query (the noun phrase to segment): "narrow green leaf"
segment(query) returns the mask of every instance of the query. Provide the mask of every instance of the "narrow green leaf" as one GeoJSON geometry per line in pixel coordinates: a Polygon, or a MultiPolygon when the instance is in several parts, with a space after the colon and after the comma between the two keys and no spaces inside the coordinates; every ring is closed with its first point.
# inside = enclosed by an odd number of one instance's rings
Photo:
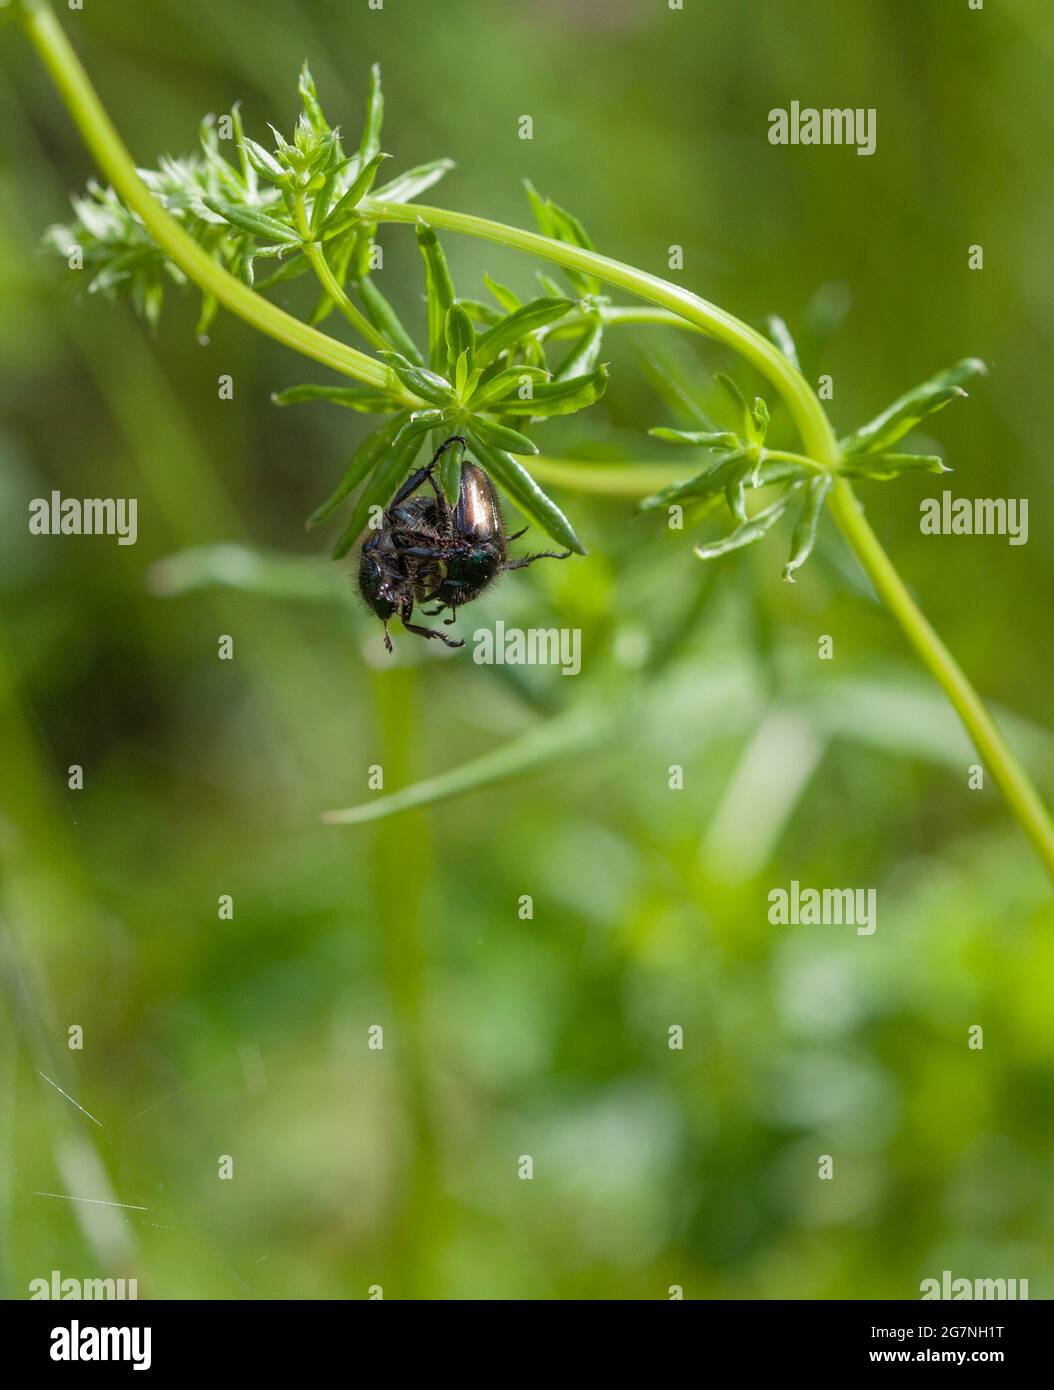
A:
{"type": "Polygon", "coordinates": [[[322,400],[363,413],[377,413],[390,411],[392,407],[392,400],[383,394],[356,387],[339,387],[324,385],[304,384],[287,388],[272,395],[272,403],[280,406],[322,400]]]}
{"type": "Polygon", "coordinates": [[[298,251],[280,262],[278,266],[271,274],[256,282],[256,288],[262,290],[297,278],[311,271],[311,267],[303,253],[298,251]]]}
{"type": "Polygon", "coordinates": [[[608,380],[608,370],[606,365],[602,365],[594,371],[582,376],[541,384],[534,389],[532,397],[528,399],[514,398],[502,404],[501,414],[533,416],[539,418],[572,414],[596,402],[605,392],[608,380]]]}
{"type": "Polygon", "coordinates": [[[474,324],[481,324],[490,326],[500,321],[501,313],[490,304],[473,299],[461,298],[460,302],[469,314],[474,324]]]}
{"type": "Polygon", "coordinates": [[[705,499],[723,491],[732,480],[747,458],[747,451],[737,447],[719,456],[708,469],[689,479],[668,486],[641,501],[637,507],[640,512],[655,510],[673,502],[690,499],[705,499]]]}
{"type": "Polygon", "coordinates": [[[831,474],[816,475],[805,484],[805,499],[792,536],[790,557],[783,570],[783,579],[794,583],[794,574],[808,559],[813,549],[821,516],[834,479],[831,474]]]}
{"type": "Polygon", "coordinates": [[[563,767],[569,758],[583,755],[601,746],[615,746],[616,717],[611,709],[583,708],[579,706],[530,729],[523,735],[462,765],[353,807],[323,812],[321,819],[328,824],[357,825],[428,805],[435,805],[483,788],[528,775],[537,769],[556,763],[563,767]]]}
{"type": "Polygon", "coordinates": [[[285,179],[287,172],[282,166],[265,147],[248,137],[243,136],[241,146],[250,166],[259,174],[270,182],[275,183],[285,179]]]}
{"type": "Polygon", "coordinates": [[[752,431],[754,422],[746,401],[737,383],[728,374],[721,372],[714,375],[714,379],[723,389],[739,413],[744,433],[749,437],[752,431]]]}
{"type": "Polygon", "coordinates": [[[956,399],[967,395],[962,383],[987,372],[986,364],[975,358],[964,359],[901,396],[870,422],[840,441],[843,454],[852,455],[885,452],[924,419],[956,399]]]}
{"type": "Polygon", "coordinates": [[[533,455],[539,452],[538,446],[526,436],[513,429],[500,425],[490,418],[482,416],[474,416],[471,427],[477,435],[493,448],[519,454],[533,455]]]}
{"type": "Polygon", "coordinates": [[[423,367],[418,367],[400,353],[393,351],[387,351],[379,354],[391,367],[402,384],[410,391],[435,405],[446,406],[453,402],[454,394],[449,382],[441,376],[423,367]]]}
{"type": "Polygon", "coordinates": [[[314,131],[320,135],[329,133],[330,128],[324,116],[318,100],[316,88],[306,59],[301,69],[298,85],[298,89],[305,113],[314,131]]]}
{"type": "Polygon", "coordinates": [[[482,466],[511,498],[521,512],[560,544],[578,554],[588,553],[564,514],[544,492],[522,465],[507,452],[487,445],[470,426],[469,437],[473,449],[482,466]]]}
{"type": "Polygon", "coordinates": [[[672,443],[720,449],[734,448],[738,446],[738,438],[734,433],[727,431],[686,431],[662,427],[658,427],[648,430],[650,436],[672,443]]]}
{"type": "Polygon", "coordinates": [[[412,201],[430,188],[455,166],[452,160],[443,158],[411,168],[387,184],[374,190],[373,197],[378,201],[403,203],[412,201]]]}
{"type": "Polygon", "coordinates": [[[723,539],[706,545],[694,546],[694,552],[701,560],[716,558],[760,541],[773,527],[787,509],[792,498],[798,490],[797,485],[793,485],[769,507],[764,509],[723,539]]]}
{"type": "Polygon", "coordinates": [[[539,230],[543,235],[555,238],[555,232],[550,205],[537,190],[529,179],[523,179],[523,185],[532,209],[539,230]]]}
{"type": "Polygon", "coordinates": [[[575,342],[556,370],[553,380],[560,381],[588,374],[596,368],[599,362],[603,338],[603,326],[598,319],[575,342]]]}
{"type": "Polygon", "coordinates": [[[574,305],[574,301],[563,297],[543,297],[532,300],[509,313],[497,324],[479,337],[476,344],[476,364],[482,367],[487,366],[501,354],[528,335],[564,316],[574,305]]]}
{"type": "Polygon", "coordinates": [[[847,476],[880,480],[888,480],[911,473],[933,473],[938,474],[952,471],[939,456],[892,453],[870,454],[853,455],[841,465],[839,472],[847,476]]]}
{"type": "Polygon", "coordinates": [[[372,278],[367,276],[359,280],[357,288],[370,321],[385,337],[390,344],[415,366],[423,367],[423,358],[419,350],[386,298],[376,286],[372,278]]]}
{"type": "Polygon", "coordinates": [[[474,411],[490,410],[504,413],[504,405],[500,410],[495,403],[502,402],[509,393],[521,390],[525,382],[529,382],[534,390],[534,383],[547,381],[550,375],[545,369],[521,364],[516,364],[503,369],[481,384],[469,401],[470,408],[474,411]]]}
{"type": "Polygon", "coordinates": [[[520,307],[522,302],[519,296],[509,288],[491,278],[488,274],[484,273],[483,277],[484,283],[498,303],[507,312],[511,312],[520,307]]]}
{"type": "Polygon", "coordinates": [[[460,358],[464,355],[467,363],[466,372],[474,366],[473,356],[475,343],[475,330],[467,310],[455,300],[448,309],[445,322],[445,336],[447,348],[448,375],[453,375],[460,358]]]}
{"type": "Polygon", "coordinates": [[[779,315],[768,315],[761,322],[762,331],[780,350],[788,359],[794,367],[800,370],[800,364],[796,344],[785,321],[779,315]]]}
{"type": "Polygon", "coordinates": [[[454,289],[445,257],[434,229],[419,219],[416,226],[418,244],[425,262],[427,305],[429,364],[437,372],[443,371],[447,365],[446,328],[446,317],[454,298],[454,289]]]}
{"type": "Polygon", "coordinates": [[[358,204],[371,188],[381,163],[390,156],[379,152],[364,166],[347,191],[334,206],[326,218],[322,226],[321,239],[327,241],[345,231],[359,220],[358,204]]]}
{"type": "Polygon", "coordinates": [[[377,154],[380,147],[380,137],[383,119],[384,105],[380,65],[375,63],[371,67],[366,116],[359,149],[360,163],[365,167],[377,154]]]}
{"type": "Polygon", "coordinates": [[[355,451],[349,464],[337,487],[331,495],[309,518],[306,524],[309,530],[316,527],[329,518],[374,469],[386,453],[391,449],[393,441],[409,417],[409,412],[403,411],[392,416],[363,439],[355,451]]]}
{"type": "MultiPolygon", "coordinates": [[[[452,505],[456,503],[459,494],[461,466],[464,458],[465,445],[459,441],[451,445],[442,455],[440,461],[440,483],[445,495],[452,505]]],[[[434,434],[432,444],[433,452],[445,442],[445,429],[434,434]]]]}
{"type": "Polygon", "coordinates": [[[205,206],[232,225],[255,236],[290,245],[298,245],[301,241],[299,235],[289,227],[264,213],[224,202],[205,195],[202,200],[205,206]]]}
{"type": "Polygon", "coordinates": [[[770,421],[770,414],[766,403],[762,397],[756,397],[750,410],[750,435],[753,442],[759,445],[763,444],[767,434],[770,421]]]}

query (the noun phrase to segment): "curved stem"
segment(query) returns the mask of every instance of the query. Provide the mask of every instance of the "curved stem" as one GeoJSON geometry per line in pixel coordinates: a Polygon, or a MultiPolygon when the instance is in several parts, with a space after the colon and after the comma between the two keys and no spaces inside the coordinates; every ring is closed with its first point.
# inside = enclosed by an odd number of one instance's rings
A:
{"type": "MultiPolygon", "coordinates": [[[[718,307],[677,286],[598,253],[483,218],[429,206],[399,205],[371,199],[363,201],[363,213],[376,221],[415,222],[419,217],[438,229],[462,233],[511,247],[569,268],[590,273],[684,319],[688,324],[731,346],[773,384],[784,399],[804,444],[805,456],[835,474],[840,463],[837,440],[823,407],[800,371],[762,334],[718,307]]],[[[1049,873],[1054,877],[1054,825],[1044,804],[962,669],[919,609],[867,521],[848,479],[837,478],[830,498],[835,521],[882,599],[928,670],[941,685],[1049,873]]]]}
{"type": "Polygon", "coordinates": [[[256,329],[304,355],[368,385],[388,390],[392,377],[388,368],[370,357],[306,325],[250,289],[224,269],[187,234],[152,195],[138,176],[133,160],[109,118],[67,37],[47,5],[31,3],[25,11],[24,25],[28,35],[49,72],[94,159],[126,205],[138,215],[162,249],[191,280],[256,329]]]}
{"type": "Polygon", "coordinates": [[[364,217],[369,221],[414,223],[420,218],[438,229],[458,232],[511,247],[570,268],[586,272],[662,308],[738,352],[775,386],[787,405],[808,454],[833,472],[838,462],[837,440],[824,410],[802,374],[765,336],[723,309],[674,284],[596,252],[470,214],[421,205],[391,203],[367,197],[360,206],[364,217]]]}

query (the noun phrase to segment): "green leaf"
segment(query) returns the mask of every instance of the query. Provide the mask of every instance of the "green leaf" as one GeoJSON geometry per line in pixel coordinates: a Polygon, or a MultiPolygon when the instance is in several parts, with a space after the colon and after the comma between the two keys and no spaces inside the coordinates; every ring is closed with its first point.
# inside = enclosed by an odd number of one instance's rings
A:
{"type": "Polygon", "coordinates": [[[649,435],[672,443],[706,447],[714,449],[737,448],[739,441],[735,434],[728,431],[685,431],[662,427],[658,427],[648,430],[649,435]]]}
{"type": "Polygon", "coordinates": [[[604,394],[608,380],[608,370],[605,364],[594,371],[582,376],[541,384],[534,390],[531,399],[515,398],[502,404],[501,414],[533,416],[539,418],[571,414],[596,402],[604,394]]]}
{"type": "Polygon", "coordinates": [[[707,470],[689,479],[668,486],[641,501],[637,510],[643,512],[654,510],[676,501],[690,499],[704,499],[723,491],[734,479],[737,473],[749,459],[748,450],[735,448],[719,456],[707,470]]]}
{"type": "Polygon", "coordinates": [[[445,337],[447,348],[448,376],[455,373],[459,360],[464,354],[469,371],[474,365],[473,357],[475,342],[475,330],[467,310],[455,300],[450,306],[447,312],[445,323],[445,337]]]}
{"type": "MultiPolygon", "coordinates": [[[[543,235],[591,251],[596,249],[578,218],[549,199],[542,197],[529,180],[525,180],[524,185],[538,226],[543,235]]],[[[562,266],[562,272],[579,293],[585,296],[598,294],[601,288],[600,281],[590,274],[562,266]]]]}
{"type": "Polygon", "coordinates": [[[737,409],[742,423],[741,427],[746,435],[750,436],[754,425],[753,418],[738,384],[728,374],[721,372],[714,375],[715,382],[719,383],[733,404],[737,409]]]}
{"type": "Polygon", "coordinates": [[[261,279],[256,281],[256,288],[262,290],[292,280],[310,272],[312,268],[304,254],[298,251],[281,262],[271,274],[261,279]]]}
{"type": "Polygon", "coordinates": [[[462,298],[459,301],[467,311],[474,324],[478,323],[490,326],[500,321],[501,313],[490,304],[473,299],[462,298]]]}
{"type": "Polygon", "coordinates": [[[383,153],[378,153],[364,166],[347,191],[338,201],[325,219],[322,227],[321,240],[329,240],[345,231],[359,220],[358,204],[371,188],[381,162],[390,157],[383,153]]]}
{"type": "Polygon", "coordinates": [[[386,454],[382,452],[379,463],[357,500],[350,524],[335,544],[332,553],[334,559],[343,558],[353,546],[369,520],[371,509],[376,506],[386,507],[397,488],[413,468],[423,436],[438,423],[441,411],[417,412],[404,422],[386,454]]]}
{"type": "Polygon", "coordinates": [[[750,436],[753,442],[759,445],[763,444],[767,434],[770,421],[770,414],[766,402],[760,397],[756,397],[750,411],[750,436]]]}
{"type": "Polygon", "coordinates": [[[892,453],[853,455],[837,470],[846,476],[882,480],[888,480],[911,473],[933,473],[938,474],[952,471],[939,456],[892,453]]]}
{"type": "Polygon", "coordinates": [[[329,133],[330,128],[324,117],[318,99],[314,81],[311,75],[306,59],[300,71],[298,87],[304,110],[313,130],[320,135],[329,133]]]}
{"type": "Polygon", "coordinates": [[[287,178],[287,172],[266,148],[248,137],[243,137],[241,147],[250,166],[260,175],[270,182],[276,183],[287,178]]]}
{"type": "Polygon", "coordinates": [[[532,455],[539,452],[538,446],[526,436],[510,428],[500,425],[493,420],[483,416],[474,416],[471,427],[479,437],[494,448],[512,453],[532,455]]]}
{"type": "Polygon", "coordinates": [[[852,455],[885,452],[924,419],[956,399],[968,395],[961,383],[988,372],[985,364],[977,358],[966,358],[900,397],[870,422],[840,441],[843,454],[852,455]]]}
{"type": "Polygon", "coordinates": [[[454,394],[450,385],[445,378],[423,367],[418,367],[403,355],[395,351],[387,351],[379,354],[391,367],[400,381],[409,391],[434,404],[443,406],[451,404],[454,399],[454,394]]]}
{"type": "Polygon", "coordinates": [[[370,277],[366,276],[359,281],[357,287],[370,321],[401,354],[417,367],[423,366],[422,355],[390,304],[370,277]]]}
{"type": "Polygon", "coordinates": [[[383,121],[384,101],[381,80],[381,70],[379,64],[371,65],[366,117],[359,149],[360,163],[364,166],[374,159],[380,149],[380,135],[383,121]]]}
{"type": "Polygon", "coordinates": [[[374,190],[373,198],[378,201],[403,203],[412,201],[430,188],[455,166],[452,160],[443,158],[411,168],[387,184],[374,190]]]}
{"type": "Polygon", "coordinates": [[[271,396],[272,404],[283,406],[311,401],[322,400],[363,413],[380,413],[392,410],[391,398],[379,393],[358,387],[337,387],[325,385],[304,384],[287,388],[271,396]]]}
{"type": "Polygon", "coordinates": [[[541,297],[522,305],[505,316],[501,321],[478,338],[476,345],[476,364],[485,367],[526,336],[564,316],[574,305],[574,300],[560,297],[541,297]]]}
{"type": "Polygon", "coordinates": [[[491,278],[488,274],[484,273],[483,277],[484,283],[498,303],[507,312],[511,312],[520,307],[522,302],[518,295],[509,288],[491,278]]]}
{"type": "MultiPolygon", "coordinates": [[[[458,440],[445,450],[440,460],[440,483],[446,497],[452,504],[456,504],[459,492],[461,467],[465,451],[465,445],[458,440]]],[[[437,432],[433,439],[433,450],[438,449],[445,441],[445,430],[437,432]]]]}
{"type": "Polygon", "coordinates": [[[470,426],[469,439],[481,465],[510,497],[521,512],[560,544],[578,554],[588,553],[563,513],[543,491],[523,466],[507,452],[490,446],[470,426]]]}
{"type": "Polygon", "coordinates": [[[454,298],[454,289],[445,257],[434,229],[419,219],[416,225],[417,239],[425,262],[426,280],[429,362],[434,371],[443,371],[447,366],[446,317],[454,298]]]}
{"type": "Polygon", "coordinates": [[[560,714],[528,730],[525,734],[462,765],[439,773],[422,781],[370,799],[356,806],[324,812],[321,818],[327,824],[356,825],[456,798],[478,789],[530,774],[535,770],[554,763],[564,769],[569,758],[584,755],[603,745],[617,746],[617,718],[610,709],[577,706],[569,712],[560,714]]]}
{"type": "Polygon", "coordinates": [[[316,527],[329,518],[372,471],[391,448],[395,438],[409,417],[409,412],[397,412],[364,438],[355,451],[350,462],[335,491],[309,518],[306,524],[309,530],[316,527]]]}
{"type": "Polygon", "coordinates": [[[598,366],[603,338],[603,327],[599,319],[584,332],[575,342],[556,370],[554,380],[561,381],[588,374],[598,366]]]}
{"type": "Polygon", "coordinates": [[[788,359],[794,367],[800,370],[799,358],[795,342],[785,321],[779,315],[768,315],[761,322],[762,331],[780,350],[788,359]]]}
{"type": "Polygon", "coordinates": [[[505,413],[504,403],[499,409],[496,403],[503,402],[506,395],[520,389],[526,380],[532,383],[548,381],[550,375],[545,369],[522,364],[516,364],[501,370],[478,387],[468,403],[470,408],[474,411],[490,410],[505,413]]]}
{"type": "Polygon", "coordinates": [[[290,245],[300,245],[300,236],[289,227],[264,213],[224,202],[209,196],[205,196],[201,199],[205,206],[232,225],[255,236],[290,245]]]}
{"type": "Polygon", "coordinates": [[[783,579],[794,583],[794,574],[808,559],[813,549],[821,516],[834,479],[830,473],[812,477],[805,485],[805,499],[792,536],[790,557],[783,570],[783,579]]]}
{"type": "Polygon", "coordinates": [[[797,491],[797,485],[792,485],[781,497],[739,527],[727,537],[713,543],[694,547],[695,554],[702,560],[716,558],[760,541],[773,527],[786,511],[793,496],[797,491]]]}

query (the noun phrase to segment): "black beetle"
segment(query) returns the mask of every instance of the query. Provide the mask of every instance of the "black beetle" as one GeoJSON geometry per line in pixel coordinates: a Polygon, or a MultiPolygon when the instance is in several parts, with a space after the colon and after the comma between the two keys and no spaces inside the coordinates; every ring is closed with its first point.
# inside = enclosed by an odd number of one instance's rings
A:
{"type": "Polygon", "coordinates": [[[496,490],[484,470],[467,458],[462,465],[457,503],[452,509],[434,477],[434,469],[445,450],[455,443],[468,444],[461,436],[451,436],[437,450],[429,464],[411,473],[385,510],[382,525],[362,545],[358,585],[367,604],[384,624],[386,649],[393,651],[387,623],[397,613],[407,631],[425,638],[437,638],[452,648],[465,644],[411,621],[415,604],[436,602],[428,617],[450,609],[445,625],[453,624],[458,609],[479,596],[503,571],[524,568],[540,558],[567,559],[572,552],[542,552],[510,561],[507,557],[507,543],[523,535],[527,528],[507,536],[496,490]],[[427,481],[432,495],[414,495],[427,481]]]}

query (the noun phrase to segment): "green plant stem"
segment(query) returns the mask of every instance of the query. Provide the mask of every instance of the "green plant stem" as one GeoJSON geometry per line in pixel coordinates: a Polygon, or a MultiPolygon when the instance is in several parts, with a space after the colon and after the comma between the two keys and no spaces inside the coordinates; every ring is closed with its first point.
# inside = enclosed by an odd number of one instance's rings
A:
{"type": "Polygon", "coordinates": [[[329,265],[322,245],[313,239],[308,222],[303,197],[297,197],[295,203],[297,226],[303,242],[302,249],[320,284],[344,317],[367,341],[380,350],[387,350],[390,346],[382,335],[351,300],[329,265]]]}
{"type": "MultiPolygon", "coordinates": [[[[595,252],[469,214],[432,207],[368,199],[362,204],[364,215],[379,222],[415,222],[419,217],[436,228],[495,242],[596,277],[683,318],[694,327],[734,349],[772,383],[785,402],[803,442],[806,457],[835,474],[841,462],[836,437],[821,403],[801,373],[771,341],[731,314],[676,285],[595,252]]],[[[829,501],[835,521],[882,599],[928,670],[944,690],[1049,873],[1054,879],[1054,825],[1044,804],[962,669],[919,609],[867,521],[848,479],[837,478],[829,501]]]]}
{"type": "Polygon", "coordinates": [[[297,320],[249,288],[224,269],[187,234],[152,195],[137,174],[133,160],[109,118],[66,35],[46,4],[31,0],[24,11],[24,27],[60,93],[91,154],[125,204],[136,213],[171,260],[202,289],[214,295],[217,301],[261,332],[308,357],[368,385],[388,390],[393,376],[385,365],[297,320]]]}

